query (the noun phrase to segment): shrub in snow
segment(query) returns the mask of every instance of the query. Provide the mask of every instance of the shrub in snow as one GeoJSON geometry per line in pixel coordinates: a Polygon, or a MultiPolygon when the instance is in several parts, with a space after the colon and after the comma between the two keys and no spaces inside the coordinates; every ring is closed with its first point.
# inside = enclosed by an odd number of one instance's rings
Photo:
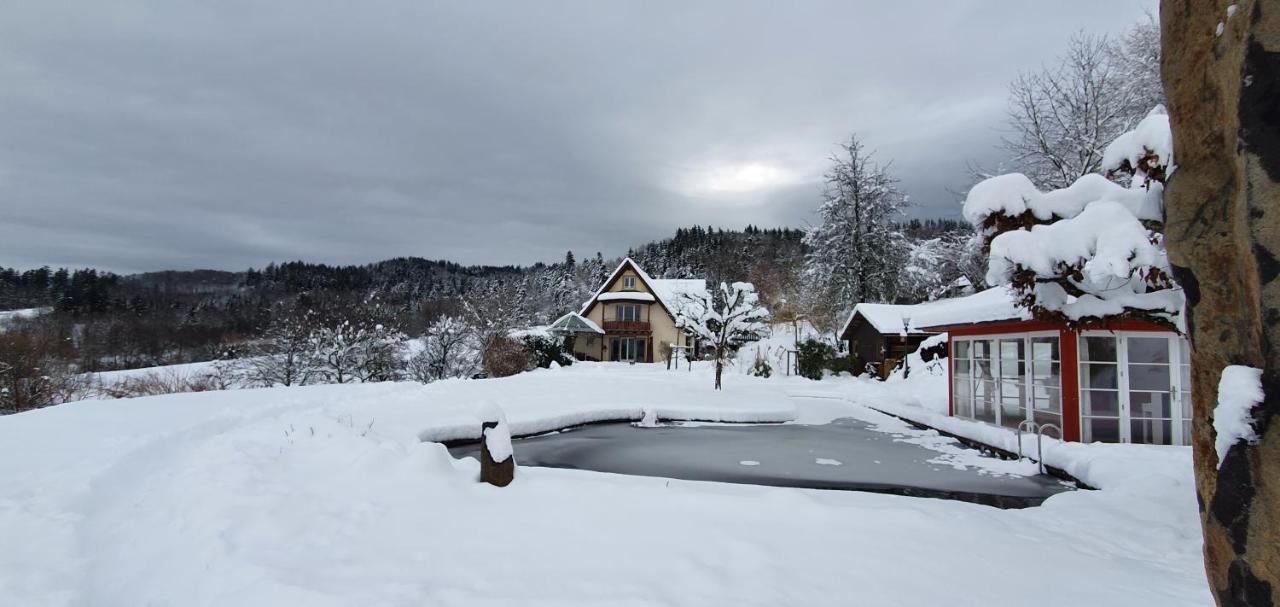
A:
{"type": "Polygon", "coordinates": [[[989,251],[987,283],[1012,285],[1021,302],[1036,318],[1066,322],[1073,326],[1088,326],[1119,318],[1141,319],[1177,330],[1184,297],[1171,276],[1162,233],[1162,196],[1164,179],[1173,169],[1167,114],[1158,106],[1132,131],[1121,136],[1105,151],[1103,169],[1110,176],[1127,175],[1131,178],[1129,188],[1098,174],[1085,175],[1066,188],[1041,193],[1025,175],[1014,173],[988,179],[971,188],[964,205],[964,217],[983,232],[989,251]]]}
{"type": "Polygon", "coordinates": [[[679,324],[705,342],[711,348],[711,358],[715,365],[715,389],[720,389],[724,365],[742,345],[762,339],[768,334],[768,312],[760,303],[754,287],[751,283],[739,282],[728,284],[721,282],[718,288],[695,294],[682,294],[682,304],[678,313],[679,324]]]}
{"type": "Polygon", "coordinates": [[[800,342],[797,347],[798,353],[798,373],[802,376],[814,380],[822,380],[825,370],[829,368],[837,356],[835,348],[826,342],[811,338],[800,342]]]}
{"type": "Polygon", "coordinates": [[[541,368],[547,368],[554,364],[561,366],[568,366],[573,364],[574,360],[572,352],[568,350],[564,338],[546,337],[535,335],[527,335],[520,340],[527,352],[534,366],[541,368]]]}
{"type": "Polygon", "coordinates": [[[532,365],[531,357],[523,345],[515,340],[505,336],[494,336],[490,341],[483,354],[483,366],[486,373],[491,377],[508,377],[529,370],[532,365]]]}
{"type": "Polygon", "coordinates": [[[772,373],[772,367],[767,360],[761,353],[757,351],[750,374],[756,377],[767,378],[771,377],[772,373]]]}
{"type": "Polygon", "coordinates": [[[1231,447],[1241,442],[1253,444],[1257,442],[1258,437],[1253,424],[1252,410],[1266,399],[1262,384],[1262,370],[1248,366],[1232,365],[1223,369],[1218,389],[1218,402],[1213,414],[1213,422],[1216,438],[1216,448],[1219,468],[1223,464],[1231,447]]]}

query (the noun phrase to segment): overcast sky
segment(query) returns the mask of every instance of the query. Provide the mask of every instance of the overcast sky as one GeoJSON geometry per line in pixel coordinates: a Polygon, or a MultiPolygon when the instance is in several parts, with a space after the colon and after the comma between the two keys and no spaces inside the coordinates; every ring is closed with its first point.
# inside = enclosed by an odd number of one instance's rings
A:
{"type": "Polygon", "coordinates": [[[819,198],[821,175],[836,144],[855,131],[900,178],[919,216],[959,216],[953,191],[967,187],[966,162],[995,164],[1008,82],[1020,70],[1034,69],[1061,52],[1073,31],[1116,32],[1154,7],[1153,1],[743,2],[426,2],[419,0],[200,0],[114,1],[14,0],[0,5],[0,266],[94,266],[123,272],[191,268],[240,269],[288,259],[357,264],[397,256],[441,257],[465,263],[521,264],[559,259],[565,252],[622,254],[629,246],[668,236],[678,226],[806,225],[819,198]]]}

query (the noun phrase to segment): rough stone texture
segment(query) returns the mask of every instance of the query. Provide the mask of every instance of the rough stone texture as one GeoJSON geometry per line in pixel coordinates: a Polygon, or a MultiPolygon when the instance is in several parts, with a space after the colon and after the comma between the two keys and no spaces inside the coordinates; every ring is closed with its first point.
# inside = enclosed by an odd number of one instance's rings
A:
{"type": "Polygon", "coordinates": [[[1176,170],[1166,190],[1166,239],[1175,274],[1187,293],[1192,344],[1195,467],[1205,534],[1206,570],[1219,605],[1280,606],[1280,424],[1275,424],[1280,406],[1280,291],[1278,256],[1280,244],[1280,0],[1163,0],[1160,8],[1163,39],[1162,69],[1174,137],[1176,170]],[[1262,368],[1266,399],[1254,412],[1261,440],[1256,446],[1239,443],[1231,448],[1219,470],[1211,421],[1221,370],[1232,363],[1262,368]],[[1236,4],[1235,16],[1228,18],[1227,6],[1236,4]]]}
{"type": "Polygon", "coordinates": [[[515,469],[515,457],[507,457],[503,462],[495,462],[488,449],[487,441],[483,439],[484,431],[497,426],[499,422],[492,421],[482,423],[482,439],[480,443],[480,462],[481,466],[480,477],[481,481],[500,487],[505,487],[513,481],[515,469]]]}

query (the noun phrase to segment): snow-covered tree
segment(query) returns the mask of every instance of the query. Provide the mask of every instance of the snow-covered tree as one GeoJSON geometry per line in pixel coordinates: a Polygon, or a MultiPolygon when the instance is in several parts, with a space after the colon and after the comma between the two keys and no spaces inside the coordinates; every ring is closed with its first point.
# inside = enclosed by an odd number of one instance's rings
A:
{"type": "Polygon", "coordinates": [[[965,218],[982,230],[989,244],[988,283],[1012,285],[1024,306],[1039,318],[1087,326],[1118,318],[1138,318],[1176,329],[1183,302],[1182,292],[1172,279],[1162,234],[1162,197],[1164,177],[1172,170],[1173,152],[1168,119],[1163,107],[1156,107],[1134,130],[1119,136],[1101,155],[1100,168],[1110,174],[1127,174],[1131,180],[1128,188],[1095,173],[1084,175],[1066,188],[1041,193],[1027,176],[1015,173],[984,180],[970,191],[964,205],[965,218]]]}
{"type": "Polygon", "coordinates": [[[1159,79],[1159,25],[1150,20],[1132,28],[1118,40],[1081,33],[1071,39],[1067,52],[1056,64],[1035,72],[1022,73],[1011,83],[1008,118],[1011,134],[1002,141],[1015,169],[1023,173],[1038,187],[1050,189],[1066,188],[1080,177],[1101,171],[1103,150],[1108,143],[1135,125],[1153,105],[1164,102],[1159,79]]]}
{"type": "Polygon", "coordinates": [[[329,383],[335,383],[388,381],[395,378],[402,364],[401,352],[406,337],[398,331],[381,324],[354,323],[345,320],[313,331],[310,336],[311,347],[315,361],[315,373],[329,383]]]}
{"type": "Polygon", "coordinates": [[[806,280],[810,290],[825,294],[814,297],[837,307],[848,307],[861,302],[883,302],[892,299],[899,269],[908,252],[905,238],[895,222],[908,202],[896,187],[897,181],[881,166],[877,164],[855,135],[841,147],[841,153],[832,157],[832,167],[825,177],[824,201],[817,210],[820,221],[804,236],[810,252],[806,261],[806,280]]]}
{"type": "Polygon", "coordinates": [[[422,339],[422,349],[408,360],[408,373],[413,379],[426,383],[443,379],[469,377],[479,371],[481,351],[477,339],[475,330],[460,317],[454,316],[445,316],[436,320],[427,330],[422,339]]]}
{"type": "Polygon", "coordinates": [[[280,385],[285,386],[302,385],[308,382],[316,372],[316,360],[314,356],[314,345],[311,339],[313,319],[308,312],[291,308],[278,310],[263,333],[261,340],[250,352],[250,356],[238,365],[238,371],[248,384],[268,387],[280,385]]]}
{"type": "Polygon", "coordinates": [[[692,332],[711,349],[715,368],[715,389],[720,390],[723,368],[742,344],[760,340],[767,335],[769,313],[759,302],[758,296],[753,285],[744,281],[727,284],[722,282],[717,289],[709,289],[704,293],[693,295],[686,294],[682,296],[678,314],[680,325],[692,332]]]}

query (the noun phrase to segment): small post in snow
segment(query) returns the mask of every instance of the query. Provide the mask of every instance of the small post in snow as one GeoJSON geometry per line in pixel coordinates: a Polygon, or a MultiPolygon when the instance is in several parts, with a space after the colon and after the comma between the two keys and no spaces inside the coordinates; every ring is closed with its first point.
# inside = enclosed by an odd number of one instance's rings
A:
{"type": "Polygon", "coordinates": [[[498,407],[490,405],[483,408],[483,414],[480,459],[480,481],[499,487],[505,487],[514,480],[515,462],[510,431],[504,416],[498,407]]]}

